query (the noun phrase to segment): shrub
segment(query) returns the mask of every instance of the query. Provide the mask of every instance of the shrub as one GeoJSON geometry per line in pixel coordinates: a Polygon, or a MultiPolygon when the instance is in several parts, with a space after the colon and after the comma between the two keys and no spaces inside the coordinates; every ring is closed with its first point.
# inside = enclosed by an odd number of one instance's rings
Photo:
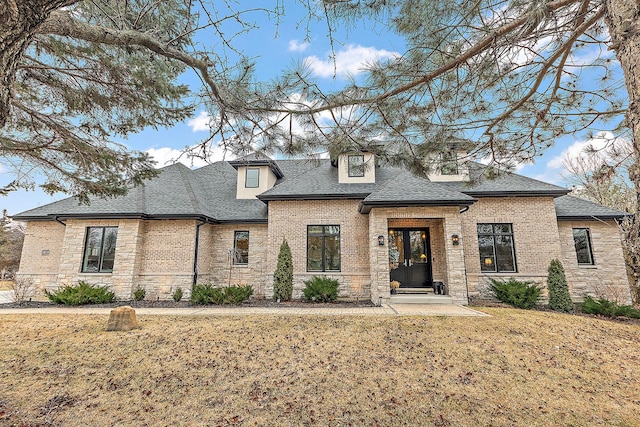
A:
{"type": "Polygon", "coordinates": [[[221,288],[215,287],[207,282],[206,284],[198,284],[193,287],[191,294],[190,301],[194,304],[204,305],[213,304],[222,304],[224,298],[224,294],[221,288]]]}
{"type": "Polygon", "coordinates": [[[16,303],[21,304],[32,298],[35,292],[35,288],[33,282],[30,278],[16,278],[12,283],[11,288],[13,291],[13,301],[16,303]]]}
{"type": "Polygon", "coordinates": [[[221,288],[219,288],[207,283],[195,285],[192,291],[190,301],[194,304],[205,305],[214,304],[218,305],[227,304],[233,304],[238,305],[247,300],[253,295],[253,288],[249,285],[237,285],[221,288]]]}
{"type": "Polygon", "coordinates": [[[143,301],[146,295],[146,291],[143,287],[139,286],[134,290],[133,294],[135,302],[136,301],[143,301]]]}
{"type": "Polygon", "coordinates": [[[99,286],[90,284],[85,281],[79,281],[76,286],[65,285],[56,291],[50,292],[45,289],[45,294],[50,301],[56,304],[75,305],[112,303],[115,299],[115,294],[109,290],[107,286],[99,286]]]}
{"type": "Polygon", "coordinates": [[[236,285],[224,288],[224,303],[226,303],[238,305],[247,300],[253,295],[253,288],[249,285],[236,285]]]}
{"type": "Polygon", "coordinates": [[[293,292],[293,271],[292,256],[290,248],[286,240],[283,240],[280,249],[276,269],[274,273],[274,282],[273,286],[274,292],[273,296],[274,300],[288,301],[291,300],[293,292]]]}
{"type": "Polygon", "coordinates": [[[173,292],[172,297],[175,302],[179,302],[182,298],[183,296],[183,292],[181,288],[179,287],[173,292]]]}
{"type": "Polygon", "coordinates": [[[332,302],[337,299],[339,282],[337,280],[325,277],[315,276],[313,278],[305,282],[305,287],[303,290],[303,295],[306,301],[321,303],[324,302],[332,302]]]}
{"type": "Polygon", "coordinates": [[[629,305],[619,305],[615,302],[604,299],[595,299],[589,296],[585,296],[584,302],[582,304],[582,311],[589,314],[602,315],[608,317],[616,317],[621,316],[633,318],[640,318],[640,311],[629,305]]]}
{"type": "Polygon", "coordinates": [[[507,281],[490,278],[490,289],[498,300],[518,308],[527,309],[533,308],[539,300],[542,290],[538,284],[532,281],[519,281],[512,277],[507,281]]]}
{"type": "Polygon", "coordinates": [[[564,269],[560,261],[556,259],[551,261],[548,270],[548,276],[547,283],[549,295],[549,308],[555,311],[572,313],[575,308],[571,299],[564,269]]]}

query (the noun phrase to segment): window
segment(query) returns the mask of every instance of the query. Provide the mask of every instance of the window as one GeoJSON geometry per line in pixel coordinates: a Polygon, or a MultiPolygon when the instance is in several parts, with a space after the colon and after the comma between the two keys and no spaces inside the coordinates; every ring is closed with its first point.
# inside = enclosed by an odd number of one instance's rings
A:
{"type": "Polygon", "coordinates": [[[249,241],[249,231],[234,231],[234,244],[233,265],[248,265],[249,241]]]}
{"type": "Polygon", "coordinates": [[[440,169],[441,175],[458,175],[458,165],[457,156],[455,152],[445,152],[441,154],[441,164],[440,169]]]}
{"type": "Polygon", "coordinates": [[[590,233],[588,228],[573,228],[573,234],[574,242],[577,259],[578,264],[583,265],[594,265],[594,262],[591,244],[590,233]]]}
{"type": "Polygon", "coordinates": [[[516,264],[512,224],[498,223],[496,224],[477,224],[481,270],[483,272],[516,272],[516,264]]]}
{"type": "Polygon", "coordinates": [[[348,155],[348,177],[364,177],[365,173],[364,155],[348,155]]]}
{"type": "Polygon", "coordinates": [[[115,256],[117,233],[117,227],[88,227],[85,241],[84,256],[82,268],[82,272],[87,273],[109,273],[113,271],[115,256]]]}
{"type": "Polygon", "coordinates": [[[259,176],[260,172],[259,168],[247,168],[246,170],[245,181],[245,188],[258,188],[259,186],[259,176]]]}
{"type": "Polygon", "coordinates": [[[340,225],[309,225],[307,228],[307,271],[340,271],[340,225]]]}

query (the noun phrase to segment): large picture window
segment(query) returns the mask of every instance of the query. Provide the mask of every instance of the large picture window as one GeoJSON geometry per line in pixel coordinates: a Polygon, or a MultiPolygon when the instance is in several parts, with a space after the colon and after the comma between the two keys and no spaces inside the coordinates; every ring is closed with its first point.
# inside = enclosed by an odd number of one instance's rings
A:
{"type": "Polygon", "coordinates": [[[512,224],[504,223],[486,224],[477,224],[481,270],[483,272],[517,272],[512,224]]]}
{"type": "Polygon", "coordinates": [[[574,242],[577,259],[578,264],[583,265],[594,265],[594,261],[591,242],[590,233],[588,228],[573,228],[573,234],[574,242]]]}
{"type": "Polygon", "coordinates": [[[234,248],[233,265],[248,265],[249,245],[249,231],[234,231],[234,248]]]}
{"type": "Polygon", "coordinates": [[[117,233],[117,227],[88,227],[86,235],[84,251],[84,257],[82,267],[82,272],[87,273],[110,273],[113,271],[115,256],[117,233]]]}
{"type": "Polygon", "coordinates": [[[309,225],[307,228],[307,271],[340,271],[341,267],[340,262],[340,225],[309,225]]]}

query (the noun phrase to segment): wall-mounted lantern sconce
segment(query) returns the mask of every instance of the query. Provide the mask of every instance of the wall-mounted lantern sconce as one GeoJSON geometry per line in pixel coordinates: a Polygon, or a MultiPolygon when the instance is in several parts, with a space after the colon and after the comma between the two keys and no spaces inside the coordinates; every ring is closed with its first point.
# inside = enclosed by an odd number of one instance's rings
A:
{"type": "Polygon", "coordinates": [[[384,236],[383,235],[379,235],[378,238],[378,245],[380,246],[384,246],[385,240],[384,236]]]}
{"type": "Polygon", "coordinates": [[[460,241],[459,235],[455,234],[451,236],[452,241],[453,245],[459,245],[460,241]]]}

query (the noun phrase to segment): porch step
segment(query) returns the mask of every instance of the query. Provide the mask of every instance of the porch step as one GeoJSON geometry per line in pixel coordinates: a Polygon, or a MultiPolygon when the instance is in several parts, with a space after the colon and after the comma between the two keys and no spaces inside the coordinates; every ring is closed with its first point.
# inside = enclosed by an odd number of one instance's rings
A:
{"type": "Polygon", "coordinates": [[[393,304],[453,304],[453,300],[451,296],[445,295],[423,294],[417,294],[398,294],[390,296],[390,303],[393,304]]]}

